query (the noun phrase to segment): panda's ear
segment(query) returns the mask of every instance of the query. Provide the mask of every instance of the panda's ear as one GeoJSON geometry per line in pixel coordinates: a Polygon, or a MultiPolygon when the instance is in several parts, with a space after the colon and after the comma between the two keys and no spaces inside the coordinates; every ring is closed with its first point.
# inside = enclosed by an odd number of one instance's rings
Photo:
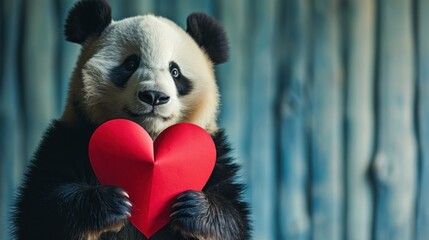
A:
{"type": "Polygon", "coordinates": [[[228,41],[224,30],[220,24],[213,18],[204,13],[193,13],[187,17],[187,27],[186,31],[196,42],[201,48],[205,50],[211,60],[215,64],[219,64],[224,62],[228,60],[229,56],[229,52],[228,41]]]}
{"type": "Polygon", "coordinates": [[[110,24],[112,20],[111,13],[111,8],[109,4],[106,0],[81,0],[75,4],[68,14],[68,16],[65,25],[65,32],[66,40],[72,42],[81,44],[85,42],[89,37],[94,36],[99,36],[104,29],[110,24]]]}

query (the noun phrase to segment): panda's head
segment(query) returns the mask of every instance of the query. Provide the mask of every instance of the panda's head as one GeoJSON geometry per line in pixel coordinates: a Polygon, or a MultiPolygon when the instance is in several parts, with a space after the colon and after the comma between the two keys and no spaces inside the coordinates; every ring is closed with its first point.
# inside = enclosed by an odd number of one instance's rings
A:
{"type": "Polygon", "coordinates": [[[75,121],[79,111],[94,124],[98,125],[110,119],[121,118],[133,120],[142,126],[153,136],[172,124],[180,122],[192,122],[213,133],[217,129],[216,121],[219,98],[213,69],[213,65],[225,62],[228,57],[228,46],[224,30],[214,19],[202,13],[195,13],[188,16],[186,31],[167,19],[150,15],[133,17],[117,21],[111,20],[111,8],[105,0],[84,0],[77,3],[71,10],[66,21],[65,30],[66,40],[82,44],[82,51],[72,79],[67,106],[62,118],[66,121],[75,121]]]}

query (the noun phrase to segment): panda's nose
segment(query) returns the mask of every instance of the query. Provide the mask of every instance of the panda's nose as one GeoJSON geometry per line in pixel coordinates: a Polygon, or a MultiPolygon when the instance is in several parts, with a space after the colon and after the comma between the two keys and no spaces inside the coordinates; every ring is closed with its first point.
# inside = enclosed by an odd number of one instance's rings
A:
{"type": "Polygon", "coordinates": [[[153,106],[165,104],[169,101],[170,97],[163,93],[158,91],[144,91],[138,93],[138,98],[143,102],[153,106]]]}

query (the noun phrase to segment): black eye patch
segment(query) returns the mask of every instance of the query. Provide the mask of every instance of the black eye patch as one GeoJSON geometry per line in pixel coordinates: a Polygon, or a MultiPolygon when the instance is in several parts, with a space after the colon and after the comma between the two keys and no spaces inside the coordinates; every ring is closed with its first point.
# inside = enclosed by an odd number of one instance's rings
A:
{"type": "Polygon", "coordinates": [[[170,74],[172,77],[176,86],[178,93],[181,96],[188,95],[192,90],[193,89],[192,82],[182,74],[178,65],[174,62],[170,62],[169,71],[170,69],[170,74]]]}
{"type": "Polygon", "coordinates": [[[122,64],[110,70],[109,77],[112,82],[117,86],[123,88],[129,79],[139,66],[140,62],[140,58],[137,54],[132,54],[126,58],[122,64]]]}

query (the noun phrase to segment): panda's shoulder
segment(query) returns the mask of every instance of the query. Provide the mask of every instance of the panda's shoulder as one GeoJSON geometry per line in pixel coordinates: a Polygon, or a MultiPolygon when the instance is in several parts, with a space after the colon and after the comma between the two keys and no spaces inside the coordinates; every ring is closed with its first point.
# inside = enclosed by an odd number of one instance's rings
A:
{"type": "Polygon", "coordinates": [[[235,175],[239,168],[238,164],[237,164],[233,155],[233,148],[232,148],[225,130],[220,128],[215,133],[211,134],[211,135],[216,147],[216,165],[219,167],[223,168],[225,175],[228,171],[231,175],[235,175]]]}
{"type": "Polygon", "coordinates": [[[51,164],[59,161],[63,162],[68,159],[72,159],[80,154],[85,156],[88,142],[92,132],[92,127],[88,126],[79,126],[63,122],[58,120],[53,120],[50,124],[43,136],[40,144],[34,156],[34,163],[45,164],[51,164]]]}
{"type": "Polygon", "coordinates": [[[216,147],[218,159],[220,157],[227,157],[231,155],[231,152],[232,150],[230,142],[228,141],[228,137],[224,129],[220,128],[215,132],[211,134],[211,135],[216,147]]]}

